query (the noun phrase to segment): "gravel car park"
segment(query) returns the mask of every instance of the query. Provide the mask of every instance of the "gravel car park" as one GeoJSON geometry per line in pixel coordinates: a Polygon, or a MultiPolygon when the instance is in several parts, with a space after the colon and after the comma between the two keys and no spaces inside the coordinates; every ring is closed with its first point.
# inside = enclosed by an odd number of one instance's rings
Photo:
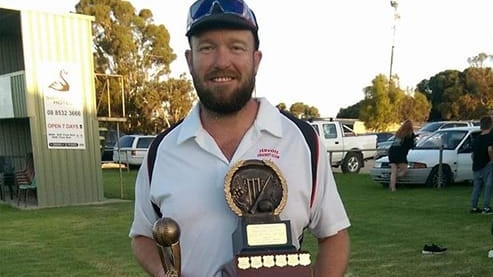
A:
{"type": "MultiPolygon", "coordinates": [[[[420,184],[432,187],[445,186],[454,183],[472,180],[472,161],[471,156],[472,150],[471,143],[473,138],[480,134],[480,130],[478,126],[472,127],[458,127],[438,130],[428,137],[423,140],[414,148],[409,151],[408,158],[408,170],[405,176],[398,178],[397,184],[420,184]],[[439,149],[443,146],[443,150],[439,149]]],[[[385,188],[389,182],[390,176],[390,167],[387,155],[376,160],[374,166],[370,171],[370,175],[373,180],[381,183],[385,188]]]]}

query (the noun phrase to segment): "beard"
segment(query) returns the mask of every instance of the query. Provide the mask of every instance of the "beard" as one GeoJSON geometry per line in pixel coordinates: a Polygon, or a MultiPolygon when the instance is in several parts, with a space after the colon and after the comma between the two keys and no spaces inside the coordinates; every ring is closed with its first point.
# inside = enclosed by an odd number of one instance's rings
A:
{"type": "Polygon", "coordinates": [[[221,91],[217,91],[222,89],[216,89],[207,88],[198,76],[198,75],[193,69],[191,73],[194,85],[200,102],[206,109],[221,115],[226,115],[233,114],[241,110],[252,97],[252,95],[255,85],[255,73],[248,74],[246,81],[241,83],[239,87],[230,94],[226,94],[225,96],[219,95],[221,91]]]}

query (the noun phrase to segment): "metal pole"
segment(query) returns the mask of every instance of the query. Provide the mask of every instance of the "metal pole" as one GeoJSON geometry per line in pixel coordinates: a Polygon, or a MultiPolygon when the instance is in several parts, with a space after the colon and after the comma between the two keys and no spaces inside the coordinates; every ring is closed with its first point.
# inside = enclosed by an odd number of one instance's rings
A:
{"type": "Polygon", "coordinates": [[[439,153],[439,159],[438,170],[438,174],[437,187],[440,188],[442,187],[443,179],[443,165],[442,167],[443,159],[443,142],[440,146],[439,153]]]}
{"type": "Polygon", "coordinates": [[[120,141],[120,133],[119,122],[117,122],[117,146],[116,144],[117,148],[118,163],[120,182],[120,187],[121,199],[124,199],[124,184],[122,170],[121,165],[120,148],[121,148],[120,141]]]}
{"type": "Polygon", "coordinates": [[[397,14],[397,9],[398,5],[397,1],[390,1],[391,7],[394,8],[394,15],[393,28],[392,41],[391,50],[390,61],[389,80],[389,92],[390,90],[390,86],[392,82],[393,66],[394,52],[395,44],[396,24],[397,21],[400,17],[398,13],[397,14]]]}

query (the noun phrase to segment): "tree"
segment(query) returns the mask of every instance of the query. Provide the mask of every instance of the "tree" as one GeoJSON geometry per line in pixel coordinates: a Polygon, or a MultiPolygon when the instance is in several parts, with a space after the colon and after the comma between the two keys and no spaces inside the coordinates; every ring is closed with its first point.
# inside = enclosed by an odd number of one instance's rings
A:
{"type": "MultiPolygon", "coordinates": [[[[137,132],[146,133],[152,130],[161,130],[176,122],[176,110],[186,110],[195,99],[194,97],[191,83],[182,76],[178,79],[167,78],[170,72],[170,64],[176,57],[169,45],[170,37],[166,28],[162,25],[154,25],[152,12],[148,9],[143,9],[137,14],[135,9],[129,2],[120,0],[81,0],[76,6],[76,12],[94,16],[93,28],[94,40],[94,65],[96,73],[118,75],[123,77],[123,89],[125,96],[125,107],[128,120],[122,129],[127,133],[137,132]],[[172,95],[179,90],[181,97],[181,101],[171,103],[172,95]],[[183,106],[173,107],[178,104],[183,106]],[[163,109],[168,109],[164,113],[163,109]]],[[[115,79],[109,90],[111,95],[116,99],[122,88],[115,89],[115,79]]],[[[103,99],[99,106],[104,110],[106,106],[103,99]]],[[[96,90],[101,89],[100,84],[96,83],[96,90]]],[[[187,111],[179,116],[184,116],[187,111]]]]}
{"type": "Polygon", "coordinates": [[[424,95],[421,93],[416,91],[413,93],[409,92],[401,95],[398,102],[395,107],[397,114],[396,121],[393,123],[400,123],[408,119],[412,120],[414,122],[423,122],[427,121],[429,113],[431,106],[424,95]]]}
{"type": "Polygon", "coordinates": [[[275,106],[281,111],[286,111],[287,109],[287,105],[283,102],[280,103],[275,106]]]}
{"type": "Polygon", "coordinates": [[[474,66],[467,68],[462,72],[455,70],[445,70],[433,76],[428,80],[421,81],[417,86],[417,90],[423,93],[431,103],[431,107],[429,119],[432,121],[443,120],[462,120],[477,119],[486,114],[493,109],[493,72],[491,68],[477,67],[483,63],[484,55],[479,55],[474,59],[469,59],[474,62],[474,66]]]}
{"type": "Polygon", "coordinates": [[[410,112],[409,117],[414,122],[426,122],[428,119],[429,114],[431,109],[431,105],[424,94],[418,91],[414,91],[413,104],[413,108],[410,112]]]}
{"type": "Polygon", "coordinates": [[[467,60],[471,67],[476,67],[476,68],[485,66],[484,65],[484,63],[489,57],[491,60],[492,56],[493,55],[489,55],[483,52],[481,52],[476,56],[468,58],[467,60]]]}
{"type": "Polygon", "coordinates": [[[352,105],[345,108],[340,108],[339,111],[336,116],[338,118],[352,118],[356,119],[360,118],[360,112],[362,104],[363,104],[364,100],[361,100],[355,104],[352,105]]]}
{"type": "Polygon", "coordinates": [[[144,90],[138,95],[130,101],[135,107],[134,111],[140,111],[146,116],[146,120],[139,120],[139,114],[129,114],[129,120],[132,126],[138,126],[138,129],[145,133],[158,133],[169,127],[187,115],[193,104],[190,100],[197,97],[192,93],[193,89],[189,80],[188,81],[183,74],[179,79],[170,78],[165,82],[158,82],[150,83],[148,89],[144,90]]]}
{"type": "Polygon", "coordinates": [[[364,89],[365,96],[361,105],[360,115],[360,119],[365,122],[366,128],[378,131],[386,130],[395,120],[394,113],[389,95],[388,80],[384,75],[380,74],[373,79],[372,86],[369,86],[364,89]]]}
{"type": "Polygon", "coordinates": [[[466,109],[460,113],[462,117],[468,114],[473,118],[479,118],[483,115],[488,114],[493,108],[493,72],[491,68],[471,67],[464,70],[464,80],[468,99],[461,99],[462,105],[468,105],[466,109]]]}
{"type": "Polygon", "coordinates": [[[320,117],[320,115],[317,108],[312,106],[309,106],[301,102],[297,102],[292,104],[289,110],[295,117],[302,119],[316,118],[320,117]]]}
{"type": "Polygon", "coordinates": [[[425,95],[419,92],[405,92],[395,84],[394,78],[389,82],[385,76],[380,74],[373,80],[372,85],[365,88],[365,97],[361,105],[360,115],[360,119],[365,122],[365,126],[369,129],[377,131],[386,131],[391,126],[395,124],[399,124],[405,120],[409,119],[415,122],[422,122],[426,120],[428,116],[430,108],[430,104],[427,100],[425,95]]]}
{"type": "Polygon", "coordinates": [[[460,71],[456,70],[445,70],[432,77],[426,81],[422,81],[418,87],[420,92],[423,92],[431,103],[430,117],[428,118],[432,121],[443,120],[456,120],[460,119],[458,112],[460,108],[459,106],[459,98],[464,94],[464,86],[463,77],[460,71]]]}

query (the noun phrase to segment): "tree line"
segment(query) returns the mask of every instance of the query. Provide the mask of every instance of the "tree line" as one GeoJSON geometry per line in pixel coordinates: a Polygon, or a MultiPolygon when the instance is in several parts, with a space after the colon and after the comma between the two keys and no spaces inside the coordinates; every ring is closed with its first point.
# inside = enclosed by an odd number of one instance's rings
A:
{"type": "MultiPolygon", "coordinates": [[[[164,25],[155,24],[152,11],[148,9],[136,10],[130,2],[119,0],[81,0],[74,6],[77,13],[94,16],[92,27],[94,36],[93,43],[97,112],[100,118],[120,117],[125,119],[121,126],[122,131],[128,133],[157,133],[167,128],[185,116],[197,99],[191,82],[184,73],[177,78],[170,77],[170,64],[177,58],[170,45],[170,34],[164,25]]],[[[390,126],[408,119],[418,122],[442,120],[478,119],[482,115],[487,114],[493,107],[493,71],[483,64],[492,57],[483,52],[467,60],[471,66],[461,72],[457,70],[446,70],[420,82],[413,91],[405,91],[399,87],[397,75],[388,77],[382,74],[377,75],[368,86],[363,89],[364,99],[348,107],[340,109],[336,117],[360,119],[365,122],[367,128],[377,131],[385,130],[390,126]]],[[[299,118],[313,118],[320,117],[318,109],[297,101],[288,108],[283,102],[276,106],[282,110],[287,110],[299,118]]],[[[112,122],[100,121],[103,127],[112,128],[112,122]]]]}
{"type": "Polygon", "coordinates": [[[364,89],[364,99],[353,105],[346,108],[341,108],[337,117],[358,118],[365,122],[365,126],[376,131],[383,131],[393,124],[400,123],[407,118],[419,123],[428,121],[449,120],[467,120],[478,119],[482,116],[490,113],[493,109],[493,72],[491,68],[485,66],[485,62],[493,57],[485,53],[479,53],[478,55],[467,59],[470,66],[463,71],[453,70],[445,70],[433,76],[418,83],[413,91],[404,91],[397,85],[399,76],[394,76],[389,80],[385,75],[378,75],[373,79],[372,84],[364,89]]]}

